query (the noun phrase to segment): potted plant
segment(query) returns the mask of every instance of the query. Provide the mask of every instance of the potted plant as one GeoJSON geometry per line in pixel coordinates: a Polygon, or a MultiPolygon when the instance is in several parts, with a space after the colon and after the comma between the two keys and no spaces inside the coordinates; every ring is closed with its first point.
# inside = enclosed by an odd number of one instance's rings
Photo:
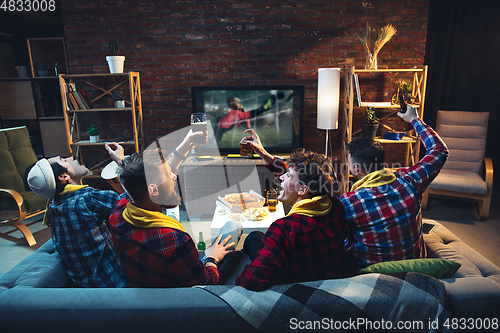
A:
{"type": "Polygon", "coordinates": [[[397,89],[397,93],[393,96],[392,100],[392,104],[399,104],[399,95],[401,94],[407,104],[413,104],[415,101],[415,95],[416,95],[413,89],[413,84],[414,83],[401,80],[394,83],[394,84],[397,89]]]}
{"type": "Polygon", "coordinates": [[[90,142],[91,142],[95,143],[100,141],[100,134],[101,130],[99,126],[95,124],[93,124],[88,128],[87,133],[90,138],[90,142]]]}
{"type": "Polygon", "coordinates": [[[377,131],[379,127],[379,119],[376,115],[375,110],[373,107],[369,107],[365,112],[364,116],[362,120],[362,134],[364,138],[368,138],[372,140],[374,140],[376,136],[377,131]]]}
{"type": "Polygon", "coordinates": [[[117,40],[113,39],[111,39],[108,44],[110,52],[111,52],[111,56],[106,56],[106,59],[108,63],[110,69],[110,73],[123,73],[123,70],[125,58],[124,56],[119,56],[120,48],[120,46],[117,40]]]}
{"type": "Polygon", "coordinates": [[[116,90],[112,92],[112,97],[115,102],[115,107],[118,108],[124,108],[125,106],[124,96],[122,92],[123,91],[116,90]]]}

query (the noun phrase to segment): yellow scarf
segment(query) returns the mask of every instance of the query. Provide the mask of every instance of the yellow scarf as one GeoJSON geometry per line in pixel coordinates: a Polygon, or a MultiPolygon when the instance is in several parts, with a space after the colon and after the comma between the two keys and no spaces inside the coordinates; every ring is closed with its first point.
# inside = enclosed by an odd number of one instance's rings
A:
{"type": "Polygon", "coordinates": [[[126,221],[131,224],[137,227],[142,228],[157,228],[155,227],[176,229],[181,231],[186,232],[182,225],[174,219],[160,212],[152,211],[145,210],[140,208],[129,202],[127,206],[123,212],[123,216],[126,221]]]}
{"type": "MultiPolygon", "coordinates": [[[[80,189],[89,186],[87,185],[77,185],[67,184],[64,189],[59,195],[62,196],[72,193],[80,189]]],[[[50,209],[49,207],[53,200],[52,198],[47,201],[44,219],[42,223],[45,226],[49,227],[51,226],[50,219],[50,209]]]]}
{"type": "Polygon", "coordinates": [[[381,170],[375,171],[367,175],[353,184],[351,191],[363,188],[378,187],[384,185],[390,184],[396,180],[396,176],[388,169],[381,170]]]}
{"type": "Polygon", "coordinates": [[[286,216],[290,216],[292,214],[297,214],[304,215],[310,217],[314,217],[326,215],[330,212],[332,206],[332,202],[326,194],[322,196],[316,196],[311,199],[304,199],[298,202],[294,205],[290,211],[286,216]]]}

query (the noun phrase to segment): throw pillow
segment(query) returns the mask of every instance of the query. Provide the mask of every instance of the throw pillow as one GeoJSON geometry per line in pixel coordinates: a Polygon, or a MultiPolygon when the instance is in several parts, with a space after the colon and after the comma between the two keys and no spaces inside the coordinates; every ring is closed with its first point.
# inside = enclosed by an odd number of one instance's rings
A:
{"type": "Polygon", "coordinates": [[[426,274],[438,279],[449,278],[453,277],[456,271],[460,268],[461,264],[450,260],[433,258],[427,258],[425,259],[410,259],[395,261],[391,261],[374,264],[361,269],[360,273],[386,273],[409,272],[416,272],[426,274]]]}

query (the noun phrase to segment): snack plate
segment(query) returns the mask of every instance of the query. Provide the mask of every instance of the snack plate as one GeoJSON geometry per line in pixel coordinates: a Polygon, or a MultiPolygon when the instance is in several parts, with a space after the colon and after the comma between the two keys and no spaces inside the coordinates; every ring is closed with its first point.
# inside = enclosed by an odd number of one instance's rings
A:
{"type": "Polygon", "coordinates": [[[244,192],[240,194],[250,194],[255,196],[258,197],[259,201],[257,202],[249,202],[244,204],[246,205],[238,204],[233,204],[229,203],[226,199],[230,196],[232,196],[240,193],[236,193],[228,194],[224,197],[219,196],[217,200],[230,210],[231,213],[243,213],[244,209],[251,208],[262,208],[264,204],[264,199],[261,195],[256,192],[252,190],[248,191],[250,192],[244,192]]]}

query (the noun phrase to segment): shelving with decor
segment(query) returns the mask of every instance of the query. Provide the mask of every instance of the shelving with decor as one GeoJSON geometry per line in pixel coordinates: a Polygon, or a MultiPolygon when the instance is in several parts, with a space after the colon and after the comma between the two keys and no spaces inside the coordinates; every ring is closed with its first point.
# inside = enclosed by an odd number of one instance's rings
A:
{"type": "Polygon", "coordinates": [[[25,45],[14,45],[11,47],[23,47],[23,52],[26,52],[30,65],[28,69],[28,77],[10,77],[13,71],[6,72],[7,77],[0,78],[0,112],[1,128],[7,128],[21,126],[27,126],[32,141],[32,145],[38,157],[50,157],[58,155],[68,155],[67,144],[64,140],[66,136],[64,127],[63,108],[60,98],[58,77],[55,72],[55,65],[57,62],[58,73],[68,73],[64,38],[28,38],[25,45]]]}
{"type": "MultiPolygon", "coordinates": [[[[427,65],[420,68],[404,69],[383,69],[373,70],[357,69],[354,67],[346,67],[345,71],[343,112],[342,149],[341,184],[341,192],[344,193],[349,190],[349,183],[350,173],[349,169],[347,144],[361,132],[361,129],[353,131],[353,118],[354,110],[371,107],[386,113],[378,119],[383,130],[394,132],[399,130],[395,129],[398,119],[402,125],[403,121],[396,115],[400,108],[399,104],[396,104],[393,98],[385,93],[386,89],[380,95],[385,99],[391,99],[381,102],[364,102],[355,104],[356,100],[361,101],[361,92],[363,91],[361,81],[376,76],[384,76],[384,80],[388,79],[393,81],[399,79],[411,80],[414,88],[415,102],[411,104],[417,107],[418,116],[423,118],[425,100],[427,77],[427,65]]],[[[404,166],[408,166],[413,164],[419,159],[420,149],[420,141],[413,128],[405,130],[406,134],[401,140],[395,140],[385,139],[379,136],[375,140],[385,145],[403,145],[405,150],[404,157],[404,166]]]]}
{"type": "MultiPolygon", "coordinates": [[[[87,148],[97,148],[104,151],[104,143],[113,141],[119,143],[126,149],[133,148],[135,152],[143,151],[144,139],[142,107],[139,73],[134,71],[129,73],[60,75],[60,97],[62,101],[64,112],[64,118],[67,135],[68,148],[71,154],[83,164],[85,163],[85,157],[83,151],[87,148]],[[130,117],[130,128],[132,132],[131,137],[127,138],[122,135],[118,137],[103,137],[100,142],[91,142],[86,137],[85,131],[82,127],[82,122],[87,118],[109,114],[114,112],[129,113],[130,117]],[[116,108],[111,98],[113,92],[128,86],[129,96],[124,108],[116,108]],[[73,85],[76,92],[76,98],[67,96],[73,85]],[[83,101],[83,107],[79,105],[78,98],[83,101]],[[88,102],[84,97],[88,95],[88,102]]],[[[92,166],[87,166],[91,171],[106,165],[109,160],[103,160],[92,166]]],[[[98,177],[97,174],[92,173],[87,177],[98,177]]]]}

